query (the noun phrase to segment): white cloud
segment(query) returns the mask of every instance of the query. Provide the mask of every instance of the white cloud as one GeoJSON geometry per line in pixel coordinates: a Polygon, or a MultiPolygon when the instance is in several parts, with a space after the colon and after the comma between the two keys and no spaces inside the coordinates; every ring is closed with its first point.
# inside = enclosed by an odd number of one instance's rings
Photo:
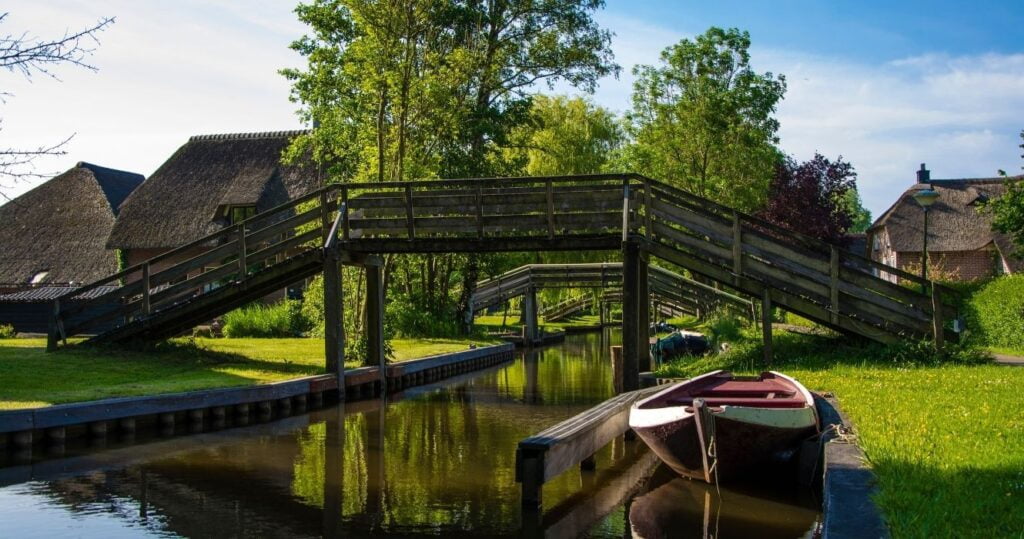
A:
{"type": "MultiPolygon", "coordinates": [[[[1019,172],[1018,134],[1024,126],[1024,54],[964,56],[928,55],[875,64],[796,51],[763,48],[753,44],[752,61],[756,70],[786,74],[789,89],[778,111],[782,149],[800,159],[809,159],[816,150],[831,158],[841,154],[857,168],[860,188],[867,206],[878,216],[914,179],[919,163],[926,162],[934,178],[991,177],[1001,168],[1019,172]]],[[[657,63],[660,51],[687,35],[623,17],[605,16],[599,21],[617,33],[613,46],[624,75],[619,81],[605,80],[595,96],[596,102],[618,111],[628,108],[633,77],[628,73],[634,63],[657,63]]]]}
{"type": "MultiPolygon", "coordinates": [[[[58,0],[48,2],[22,2],[12,8],[0,31],[15,32],[26,29],[41,37],[86,26],[105,14],[119,17],[117,23],[101,35],[102,42],[91,61],[101,69],[97,74],[65,66],[57,70],[62,82],[37,77],[31,84],[12,73],[0,73],[5,89],[16,95],[0,106],[0,146],[27,147],[56,141],[76,132],[67,156],[40,163],[40,171],[61,171],[82,160],[149,174],[192,134],[287,129],[300,127],[288,99],[289,84],[276,73],[280,67],[301,65],[301,59],[286,46],[305,31],[292,12],[293,2],[268,0],[248,2],[185,0],[173,2],[58,0]]],[[[752,52],[755,69],[787,74],[789,90],[778,111],[783,149],[803,160],[817,150],[830,157],[841,154],[856,166],[867,205],[877,215],[914,179],[914,170],[925,161],[936,177],[992,176],[1000,168],[1018,172],[1020,164],[1017,133],[1024,127],[1024,54],[967,56],[927,55],[874,65],[796,51],[759,48],[756,44],[752,52]]],[[[597,15],[599,23],[617,33],[612,44],[623,70],[620,79],[603,79],[594,100],[619,112],[628,109],[635,63],[656,64],[662,50],[690,33],[604,12],[597,15]]],[[[572,92],[560,84],[555,91],[572,92]]]]}
{"type": "MultiPolygon", "coordinates": [[[[36,76],[31,82],[13,73],[0,73],[6,90],[14,94],[0,109],[3,120],[0,145],[21,148],[56,142],[75,132],[66,156],[39,161],[37,168],[40,172],[60,172],[81,160],[149,175],[192,134],[290,129],[300,127],[294,113],[296,106],[288,101],[289,85],[276,71],[283,67],[301,65],[301,58],[286,46],[303,33],[303,26],[295,19],[290,2],[203,2],[196,0],[162,3],[115,0],[96,2],[66,0],[46,3],[26,3],[12,8],[0,31],[14,34],[27,29],[35,36],[52,37],[87,26],[104,16],[117,16],[117,22],[99,36],[101,41],[89,61],[100,69],[95,73],[65,65],[55,70],[61,81],[36,76]]],[[[23,184],[3,192],[12,196],[32,186],[23,184]]]]}

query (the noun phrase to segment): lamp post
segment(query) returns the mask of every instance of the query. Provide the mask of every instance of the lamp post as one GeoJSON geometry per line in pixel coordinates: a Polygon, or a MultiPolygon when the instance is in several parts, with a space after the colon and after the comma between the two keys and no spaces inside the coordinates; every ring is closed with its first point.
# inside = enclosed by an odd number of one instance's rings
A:
{"type": "Polygon", "coordinates": [[[922,277],[925,281],[922,285],[922,292],[927,293],[928,265],[928,252],[927,248],[928,242],[928,218],[929,208],[940,196],[938,192],[930,188],[927,188],[916,191],[913,197],[923,210],[924,229],[922,258],[922,277]]]}

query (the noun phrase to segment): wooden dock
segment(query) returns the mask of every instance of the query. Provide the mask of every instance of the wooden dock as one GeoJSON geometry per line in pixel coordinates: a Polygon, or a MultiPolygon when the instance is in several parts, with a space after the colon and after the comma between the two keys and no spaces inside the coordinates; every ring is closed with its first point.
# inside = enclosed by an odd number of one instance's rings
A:
{"type": "Polygon", "coordinates": [[[528,509],[542,507],[542,490],[544,483],[572,468],[594,469],[594,454],[613,439],[629,431],[628,420],[630,407],[637,400],[658,390],[654,387],[623,393],[605,401],[598,405],[519,442],[516,453],[516,480],[522,484],[521,504],[528,509]]]}

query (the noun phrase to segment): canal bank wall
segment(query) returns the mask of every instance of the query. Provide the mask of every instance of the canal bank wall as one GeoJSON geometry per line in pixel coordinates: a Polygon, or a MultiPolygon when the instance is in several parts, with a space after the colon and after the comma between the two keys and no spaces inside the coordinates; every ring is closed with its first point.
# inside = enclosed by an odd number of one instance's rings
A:
{"type": "MultiPolygon", "coordinates": [[[[321,407],[326,400],[335,399],[339,393],[337,375],[323,374],[267,384],[146,396],[114,398],[28,409],[0,412],[0,450],[7,449],[24,457],[29,456],[33,446],[44,444],[60,446],[69,438],[83,437],[102,438],[113,432],[132,435],[138,427],[155,425],[170,435],[181,422],[193,430],[201,430],[206,423],[216,426],[225,424],[229,418],[235,423],[246,425],[251,419],[266,420],[304,411],[309,407],[321,407]]],[[[344,378],[346,401],[379,396],[382,391],[393,392],[483,368],[512,359],[514,352],[514,344],[503,343],[388,365],[382,378],[378,367],[364,367],[346,370],[344,378]]]]}

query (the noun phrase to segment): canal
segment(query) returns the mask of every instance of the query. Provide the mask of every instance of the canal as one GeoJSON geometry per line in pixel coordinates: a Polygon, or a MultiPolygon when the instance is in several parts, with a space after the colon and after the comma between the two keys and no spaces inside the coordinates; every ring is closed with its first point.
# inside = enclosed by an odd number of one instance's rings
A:
{"type": "Polygon", "coordinates": [[[203,537],[430,536],[669,537],[812,537],[821,518],[813,495],[785,482],[761,481],[753,485],[721,490],[674,476],[638,441],[615,440],[598,454],[596,471],[569,471],[544,486],[545,514],[522,514],[514,475],[516,442],[612,396],[608,346],[618,342],[618,332],[600,334],[569,335],[563,343],[520,355],[513,361],[431,385],[413,388],[384,400],[352,402],[268,422],[162,438],[138,434],[134,440],[108,440],[103,447],[70,444],[62,455],[0,467],[0,531],[9,537],[105,537],[170,536],[203,537]]]}

